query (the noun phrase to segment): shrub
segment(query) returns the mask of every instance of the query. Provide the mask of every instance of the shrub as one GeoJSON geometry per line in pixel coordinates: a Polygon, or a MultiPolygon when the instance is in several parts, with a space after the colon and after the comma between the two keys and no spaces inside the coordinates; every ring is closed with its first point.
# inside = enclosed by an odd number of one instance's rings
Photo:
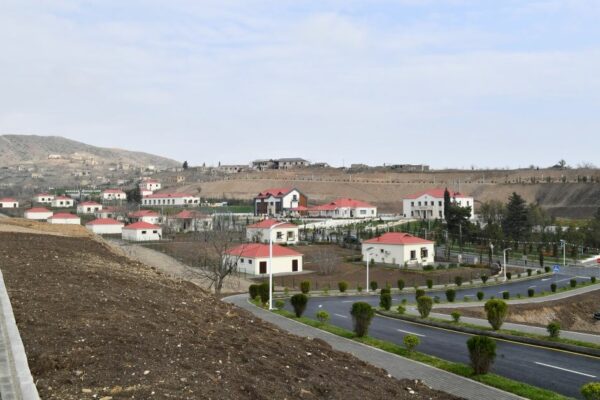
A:
{"type": "Polygon", "coordinates": [[[552,283],[550,287],[552,292],[556,292],[557,288],[557,284],[556,283],[552,283]]]}
{"type": "Polygon", "coordinates": [[[532,269],[528,268],[530,269],[527,269],[527,274],[529,277],[532,276],[532,271],[533,273],[532,269]]]}
{"type": "Polygon", "coordinates": [[[254,299],[259,295],[258,286],[258,285],[255,284],[251,284],[249,287],[249,293],[250,299],[254,299]]]}
{"type": "Polygon", "coordinates": [[[532,288],[528,288],[527,293],[528,293],[528,297],[533,297],[535,293],[535,290],[532,288]]]}
{"type": "Polygon", "coordinates": [[[276,309],[280,310],[284,308],[285,304],[285,302],[281,300],[276,300],[274,305],[276,309]]]}
{"type": "Polygon", "coordinates": [[[484,275],[481,276],[481,279],[484,284],[486,284],[487,280],[488,280],[488,276],[484,274],[484,275]]]}
{"type": "Polygon", "coordinates": [[[423,271],[433,271],[435,267],[432,265],[427,265],[423,267],[423,271]]]}
{"type": "Polygon", "coordinates": [[[577,280],[575,279],[570,279],[570,286],[571,288],[575,288],[577,285],[577,280]]]}
{"type": "Polygon", "coordinates": [[[463,302],[469,302],[470,300],[470,296],[466,295],[463,297],[463,302]]]}
{"type": "Polygon", "coordinates": [[[510,297],[510,292],[508,291],[503,291],[502,294],[503,299],[508,300],[510,297]]]}
{"type": "Polygon", "coordinates": [[[511,280],[512,276],[512,273],[510,272],[506,272],[506,276],[507,280],[511,280]]]}
{"type": "Polygon", "coordinates": [[[410,352],[420,344],[420,338],[415,335],[409,334],[405,336],[404,335],[403,342],[407,350],[410,352]]]}
{"type": "Polygon", "coordinates": [[[436,296],[433,297],[433,300],[435,304],[439,304],[440,302],[440,297],[436,295],[436,296]]]}
{"type": "Polygon", "coordinates": [[[459,322],[461,315],[461,313],[457,311],[453,311],[451,314],[451,316],[454,322],[457,323],[459,322]]]}
{"type": "Polygon", "coordinates": [[[549,266],[546,266],[545,265],[544,270],[546,273],[550,272],[550,270],[551,270],[549,266]]]}
{"type": "Polygon", "coordinates": [[[401,304],[406,305],[408,301],[406,298],[404,298],[401,300],[401,304]]]}
{"type": "Polygon", "coordinates": [[[456,297],[456,291],[453,289],[447,289],[445,293],[447,301],[450,302],[454,302],[456,297]]]}
{"type": "Polygon", "coordinates": [[[391,288],[387,286],[384,288],[380,289],[380,294],[385,294],[383,293],[391,294],[391,288]]]}
{"type": "Polygon", "coordinates": [[[542,273],[542,271],[540,270],[538,270],[536,271],[537,275],[541,275],[542,273]]]}
{"type": "Polygon", "coordinates": [[[346,291],[348,287],[348,283],[344,281],[340,281],[342,282],[338,282],[338,288],[341,293],[347,292],[346,291]]]}
{"type": "Polygon", "coordinates": [[[417,307],[420,314],[422,318],[427,318],[430,313],[432,308],[433,302],[432,298],[428,296],[423,296],[419,297],[417,300],[417,307]]]}
{"type": "Polygon", "coordinates": [[[363,289],[362,286],[358,285],[357,287],[357,291],[360,293],[362,293],[363,289]]]}
{"type": "Polygon", "coordinates": [[[494,330],[498,330],[502,325],[508,313],[508,306],[504,301],[496,299],[486,301],[484,308],[486,312],[488,321],[494,330]]]}
{"type": "Polygon", "coordinates": [[[396,309],[399,314],[404,314],[406,312],[406,308],[402,305],[398,305],[396,309]]]}
{"type": "Polygon", "coordinates": [[[383,289],[380,295],[380,299],[379,306],[385,310],[388,311],[390,310],[392,303],[392,298],[390,293],[388,292],[384,292],[383,289]]]}
{"type": "Polygon", "coordinates": [[[486,336],[472,336],[467,342],[471,364],[475,375],[486,374],[494,361],[496,354],[496,344],[494,340],[486,336]]]}
{"type": "Polygon", "coordinates": [[[291,301],[292,306],[293,306],[296,317],[301,317],[304,312],[305,311],[308,300],[308,298],[305,294],[301,293],[302,294],[296,294],[292,296],[290,301],[291,301]]]}
{"type": "Polygon", "coordinates": [[[289,289],[288,287],[284,287],[284,295],[287,296],[289,295],[289,289]]]}
{"type": "Polygon", "coordinates": [[[377,281],[371,281],[370,283],[370,287],[372,291],[376,291],[378,287],[378,285],[377,281]]]}
{"type": "Polygon", "coordinates": [[[518,273],[517,276],[517,278],[521,278],[521,273],[518,273]]]}
{"type": "Polygon", "coordinates": [[[421,297],[425,295],[425,290],[421,289],[417,289],[415,292],[415,296],[416,300],[421,297]]]}
{"type": "Polygon", "coordinates": [[[260,297],[262,303],[265,304],[268,302],[269,298],[269,283],[265,282],[258,285],[258,294],[260,297]]]}
{"type": "Polygon", "coordinates": [[[484,296],[485,296],[484,292],[480,291],[478,291],[476,295],[478,300],[480,301],[483,300],[484,296]]]}
{"type": "Polygon", "coordinates": [[[362,337],[366,335],[368,331],[369,326],[374,315],[374,311],[370,304],[363,302],[354,302],[351,309],[351,314],[353,319],[354,331],[358,337],[362,337]]]}
{"type": "Polygon", "coordinates": [[[463,281],[462,277],[461,276],[457,276],[454,278],[454,282],[457,286],[461,286],[463,281]]]}
{"type": "Polygon", "coordinates": [[[321,310],[316,313],[316,317],[318,321],[322,324],[323,324],[329,321],[330,317],[329,313],[328,312],[324,310],[321,310]]]}
{"type": "Polygon", "coordinates": [[[548,324],[546,328],[548,333],[551,338],[558,338],[560,334],[561,327],[559,322],[557,321],[553,321],[548,324]]]}
{"type": "Polygon", "coordinates": [[[310,281],[304,281],[300,282],[300,288],[302,293],[305,294],[309,293],[310,289],[310,281]]]}
{"type": "Polygon", "coordinates": [[[600,382],[590,382],[584,385],[583,385],[581,389],[581,393],[585,400],[600,400],[600,382]]]}
{"type": "Polygon", "coordinates": [[[595,284],[596,282],[596,278],[597,277],[594,276],[590,277],[590,280],[592,284],[595,284]]]}
{"type": "Polygon", "coordinates": [[[397,282],[397,286],[400,292],[401,291],[403,291],[401,290],[405,287],[405,283],[404,280],[400,279],[397,282]]]}
{"type": "Polygon", "coordinates": [[[433,280],[431,279],[427,279],[426,284],[429,289],[431,289],[433,286],[433,280]]]}

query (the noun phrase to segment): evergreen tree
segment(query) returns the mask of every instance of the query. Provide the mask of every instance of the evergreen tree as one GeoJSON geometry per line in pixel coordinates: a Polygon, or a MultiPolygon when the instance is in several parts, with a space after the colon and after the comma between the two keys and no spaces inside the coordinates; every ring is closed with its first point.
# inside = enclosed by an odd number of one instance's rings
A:
{"type": "Polygon", "coordinates": [[[528,211],[525,200],[514,191],[509,200],[506,209],[506,216],[502,223],[503,230],[506,237],[516,241],[522,240],[526,238],[530,231],[530,221],[528,217],[528,211]]]}
{"type": "Polygon", "coordinates": [[[188,169],[188,162],[186,161],[184,161],[182,167],[185,171],[186,170],[188,169]]]}
{"type": "Polygon", "coordinates": [[[131,202],[139,204],[141,203],[142,199],[140,188],[137,184],[135,187],[127,192],[127,199],[131,202]]]}
{"type": "Polygon", "coordinates": [[[449,209],[451,205],[451,201],[450,194],[447,188],[445,188],[444,195],[444,217],[447,223],[448,223],[449,219],[449,209]]]}

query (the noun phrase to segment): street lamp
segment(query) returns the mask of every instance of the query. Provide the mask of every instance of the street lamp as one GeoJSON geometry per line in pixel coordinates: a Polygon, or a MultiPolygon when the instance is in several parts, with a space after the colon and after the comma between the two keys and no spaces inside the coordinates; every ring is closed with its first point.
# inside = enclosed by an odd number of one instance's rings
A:
{"type": "Polygon", "coordinates": [[[288,223],[284,221],[285,222],[280,222],[272,225],[269,229],[269,310],[273,310],[272,304],[273,288],[273,280],[272,257],[272,250],[273,246],[272,233],[273,228],[288,223]]]}
{"type": "Polygon", "coordinates": [[[369,252],[375,248],[373,247],[369,247],[365,249],[366,257],[366,264],[367,262],[366,269],[366,292],[368,295],[369,291],[369,268],[370,260],[369,258],[370,254],[369,252]]]}
{"type": "Polygon", "coordinates": [[[563,269],[565,268],[566,264],[566,241],[561,239],[560,241],[563,249],[563,269]]]}
{"type": "Polygon", "coordinates": [[[511,248],[507,248],[503,250],[503,256],[504,268],[503,266],[504,274],[504,281],[508,280],[507,279],[506,274],[507,265],[505,264],[507,263],[506,258],[506,252],[511,250],[511,248]]]}

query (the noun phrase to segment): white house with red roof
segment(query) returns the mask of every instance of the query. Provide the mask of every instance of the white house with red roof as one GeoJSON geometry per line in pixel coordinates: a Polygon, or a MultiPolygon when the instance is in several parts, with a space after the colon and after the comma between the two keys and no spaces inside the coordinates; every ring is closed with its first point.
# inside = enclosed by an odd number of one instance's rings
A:
{"type": "MultiPolygon", "coordinates": [[[[403,199],[403,216],[407,218],[426,219],[443,219],[445,214],[444,207],[444,195],[445,189],[439,188],[434,188],[410,195],[403,199]]],[[[470,219],[474,219],[474,198],[457,192],[449,191],[451,201],[462,207],[471,207],[471,212],[470,219]]]]}
{"type": "Polygon", "coordinates": [[[17,208],[19,207],[19,203],[17,199],[8,197],[4,197],[6,198],[0,198],[0,208],[17,208]]]}
{"type": "MultiPolygon", "coordinates": [[[[260,243],[245,243],[237,246],[227,251],[226,257],[234,258],[233,262],[237,262],[238,271],[256,275],[261,275],[268,274],[269,249],[269,245],[260,243]]],[[[302,271],[303,261],[303,255],[300,253],[290,248],[274,244],[272,248],[273,265],[272,266],[274,274],[282,274],[302,271]]]]}
{"type": "Polygon", "coordinates": [[[283,222],[273,219],[265,219],[265,220],[246,226],[246,237],[249,242],[260,242],[269,243],[269,232],[271,232],[271,236],[273,243],[286,244],[297,244],[299,239],[299,229],[297,225],[291,223],[283,222]],[[272,229],[270,228],[277,224],[281,224],[272,229]]]}
{"type": "Polygon", "coordinates": [[[311,207],[307,211],[310,217],[336,218],[377,218],[377,207],[369,203],[363,201],[347,198],[340,198],[329,203],[322,205],[311,207]]]}
{"type": "Polygon", "coordinates": [[[51,202],[52,207],[57,208],[70,208],[74,206],[74,201],[72,198],[62,195],[58,196],[56,196],[51,202]]]}
{"type": "Polygon", "coordinates": [[[39,193],[35,195],[34,195],[32,199],[33,203],[44,204],[51,204],[55,197],[54,195],[47,193],[39,193]]]}
{"type": "Polygon", "coordinates": [[[200,212],[196,210],[182,210],[182,211],[173,216],[168,219],[168,226],[176,232],[195,232],[212,230],[212,216],[200,212]]]}
{"type": "Polygon", "coordinates": [[[280,215],[289,213],[293,209],[303,206],[306,207],[308,202],[307,197],[296,188],[288,187],[286,188],[272,188],[261,191],[254,199],[255,215],[280,215]]]}
{"type": "Polygon", "coordinates": [[[73,214],[69,213],[56,213],[47,220],[48,223],[53,224],[71,224],[80,225],[81,221],[79,217],[73,214]]]}
{"type": "Polygon", "coordinates": [[[107,189],[102,192],[102,200],[107,201],[117,201],[119,200],[126,201],[127,199],[126,193],[120,189],[107,189]]]}
{"type": "Polygon", "coordinates": [[[400,266],[408,266],[417,267],[434,263],[434,242],[411,235],[407,233],[397,232],[390,232],[375,238],[363,241],[362,246],[363,261],[367,259],[367,253],[370,259],[378,263],[393,264],[400,266]]]}
{"type": "Polygon", "coordinates": [[[103,206],[101,210],[94,212],[94,216],[99,219],[106,218],[118,219],[117,218],[121,219],[120,215],[122,210],[116,207],[110,206],[103,206]]]}
{"type": "Polygon", "coordinates": [[[102,204],[93,201],[84,201],[86,202],[82,202],[77,205],[77,214],[94,214],[97,212],[101,211],[103,207],[102,204]]]}
{"type": "Polygon", "coordinates": [[[171,206],[182,207],[196,207],[200,205],[200,197],[189,194],[181,193],[158,193],[146,196],[142,198],[142,205],[149,207],[171,206]]]}
{"type": "Polygon", "coordinates": [[[111,218],[101,218],[88,222],[85,226],[86,228],[96,234],[121,234],[124,226],[124,223],[111,218]]]}
{"type": "Polygon", "coordinates": [[[36,220],[41,220],[45,221],[49,218],[53,216],[53,212],[43,207],[36,207],[29,209],[24,212],[24,217],[25,219],[36,220]]]}
{"type": "Polygon", "coordinates": [[[152,192],[159,190],[163,187],[162,186],[161,182],[155,179],[144,179],[140,184],[140,190],[144,190],[152,192]]]}
{"type": "Polygon", "coordinates": [[[132,241],[156,241],[162,239],[162,230],[159,226],[145,222],[138,222],[122,227],[122,239],[132,241]]]}
{"type": "Polygon", "coordinates": [[[149,210],[137,210],[139,211],[129,212],[128,216],[131,222],[144,222],[152,224],[158,224],[162,222],[161,215],[155,211],[149,210]]]}

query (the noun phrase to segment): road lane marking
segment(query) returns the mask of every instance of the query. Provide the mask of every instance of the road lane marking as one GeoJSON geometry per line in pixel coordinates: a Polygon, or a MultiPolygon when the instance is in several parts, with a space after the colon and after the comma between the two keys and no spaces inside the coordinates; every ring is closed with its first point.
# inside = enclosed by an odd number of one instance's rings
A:
{"type": "Polygon", "coordinates": [[[541,281],[546,281],[552,279],[550,278],[544,278],[546,279],[541,279],[541,281]]]}
{"type": "Polygon", "coordinates": [[[543,363],[539,362],[534,362],[535,364],[543,366],[560,370],[584,376],[591,378],[596,378],[596,376],[589,374],[584,373],[568,369],[556,366],[543,363]]]}
{"type": "Polygon", "coordinates": [[[397,331],[404,333],[413,335],[421,337],[426,337],[425,335],[412,332],[400,329],[397,329],[397,331]]]}
{"type": "Polygon", "coordinates": [[[332,314],[334,315],[342,318],[346,318],[347,320],[348,316],[343,315],[339,314],[332,314]]]}
{"type": "Polygon", "coordinates": [[[351,303],[356,301],[354,300],[345,300],[347,301],[342,301],[342,303],[351,303]]]}

